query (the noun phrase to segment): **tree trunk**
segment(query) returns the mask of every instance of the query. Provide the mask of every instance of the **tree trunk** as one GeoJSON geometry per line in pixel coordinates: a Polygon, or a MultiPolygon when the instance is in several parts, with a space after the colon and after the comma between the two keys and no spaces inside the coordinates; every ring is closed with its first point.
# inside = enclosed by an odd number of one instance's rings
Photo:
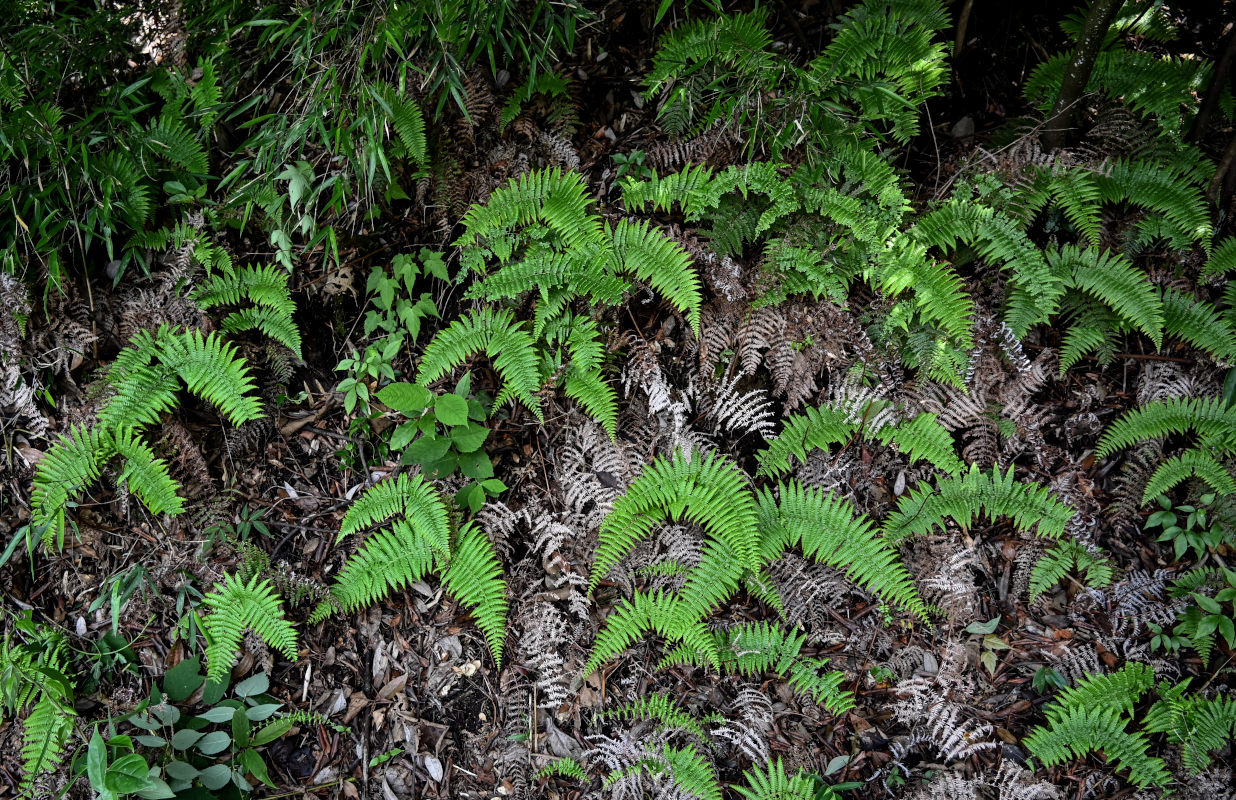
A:
{"type": "Polygon", "coordinates": [[[1223,41],[1219,45],[1219,58],[1215,65],[1214,71],[1200,110],[1195,118],[1188,138],[1196,143],[1205,135],[1210,118],[1217,107],[1221,95],[1229,80],[1233,63],[1236,58],[1236,23],[1228,23],[1223,41]]]}
{"type": "Polygon", "coordinates": [[[1049,152],[1064,145],[1072,128],[1076,107],[1084,94],[1105,36],[1121,4],[1121,0],[1095,0],[1087,15],[1080,39],[1066,68],[1058,96],[1051,115],[1043,130],[1042,143],[1049,152]]]}

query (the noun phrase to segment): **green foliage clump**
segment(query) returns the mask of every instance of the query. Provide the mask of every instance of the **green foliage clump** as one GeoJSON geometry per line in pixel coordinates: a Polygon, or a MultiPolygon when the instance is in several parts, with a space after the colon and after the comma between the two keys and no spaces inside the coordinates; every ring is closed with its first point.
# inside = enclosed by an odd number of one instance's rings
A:
{"type": "Polygon", "coordinates": [[[432,572],[439,573],[448,591],[472,610],[497,663],[501,664],[506,625],[507,598],[501,566],[486,536],[470,523],[459,528],[437,490],[420,476],[400,475],[369,488],[345,513],[338,541],[374,526],[380,526],[345,563],[331,589],[331,598],[318,606],[309,619],[317,623],[339,609],[350,611],[372,603],[432,572]]]}
{"type": "Polygon", "coordinates": [[[180,514],[184,509],[167,467],[138,436],[142,427],[158,422],[160,416],[177,405],[177,393],[184,389],[215,405],[230,422],[237,425],[262,416],[244,360],[215,333],[177,332],[165,325],[156,332],[140,331],[118,356],[108,372],[108,382],[116,392],[99,411],[97,428],[76,427],[54,444],[36,470],[32,500],[32,524],[45,544],[63,548],[67,509],[81,491],[99,478],[102,466],[117,456],[124,460],[119,479],[154,513],[180,514]]]}

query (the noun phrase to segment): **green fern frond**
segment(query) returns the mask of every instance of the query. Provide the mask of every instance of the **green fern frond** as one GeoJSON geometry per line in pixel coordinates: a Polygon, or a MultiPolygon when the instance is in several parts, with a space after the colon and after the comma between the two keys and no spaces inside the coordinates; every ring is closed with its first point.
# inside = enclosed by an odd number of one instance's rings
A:
{"type": "Polygon", "coordinates": [[[1102,588],[1108,586],[1112,579],[1113,569],[1109,561],[1101,556],[1091,552],[1074,539],[1054,543],[1049,547],[1034,565],[1029,582],[1029,598],[1031,603],[1041,594],[1057,584],[1073,569],[1085,576],[1084,585],[1102,588]]]}
{"type": "MultiPolygon", "coordinates": [[[[582,673],[591,674],[605,662],[623,652],[651,631],[672,642],[681,642],[684,651],[691,654],[693,663],[706,663],[719,670],[720,655],[714,635],[703,623],[682,611],[678,597],[661,591],[651,593],[635,592],[632,598],[620,600],[606,619],[594,642],[592,651],[582,673]]],[[[673,652],[663,663],[671,663],[673,652]]]]}
{"type": "Polygon", "coordinates": [[[956,454],[954,441],[951,433],[939,423],[937,415],[930,413],[923,413],[902,422],[877,428],[873,436],[883,444],[895,443],[899,451],[906,453],[911,462],[926,461],[938,469],[952,475],[960,475],[964,470],[964,464],[956,454]]]}
{"type": "Polygon", "coordinates": [[[658,730],[689,734],[700,744],[707,744],[710,740],[703,725],[723,721],[723,717],[718,714],[710,714],[701,720],[682,709],[677,702],[664,693],[656,693],[640,697],[633,701],[598,713],[598,720],[619,720],[629,722],[648,720],[656,722],[658,730]]]}
{"type": "Polygon", "coordinates": [[[743,773],[747,786],[733,786],[734,791],[747,800],[817,800],[817,790],[815,782],[801,770],[792,777],[787,774],[782,760],[779,756],[775,761],[771,759],[764,768],[753,766],[743,773]]]}
{"type": "Polygon", "coordinates": [[[238,426],[246,422],[263,416],[259,399],[249,393],[255,388],[244,359],[238,356],[235,347],[225,343],[217,333],[212,332],[204,336],[196,330],[179,333],[160,331],[159,341],[161,361],[176,371],[185,384],[188,390],[215,406],[232,424],[238,426]]]}
{"type": "Polygon", "coordinates": [[[140,427],[157,422],[162,414],[177,406],[176,393],[182,388],[173,366],[161,362],[162,340],[170,335],[170,330],[164,326],[155,335],[143,329],[135,335],[129,345],[122,349],[108,371],[108,382],[116,392],[100,410],[98,417],[101,426],[109,431],[140,427]]]}
{"type": "Polygon", "coordinates": [[[1049,184],[1051,193],[1069,221],[1094,248],[1100,244],[1101,209],[1101,193],[1093,174],[1083,169],[1058,170],[1052,177],[1049,184]]]}
{"type": "Polygon", "coordinates": [[[1211,453],[1198,449],[1192,449],[1168,459],[1159,466],[1148,482],[1144,491],[1142,501],[1143,505],[1149,504],[1153,499],[1167,492],[1189,478],[1196,477],[1204,481],[1220,496],[1224,496],[1236,493],[1236,485],[1229,472],[1211,453]]]}
{"type": "Polygon", "coordinates": [[[1015,481],[1012,466],[1003,476],[997,469],[989,473],[980,471],[974,464],[968,473],[939,481],[935,490],[924,484],[902,496],[895,511],[888,516],[884,525],[884,539],[893,544],[909,536],[928,534],[934,527],[945,528],[945,518],[950,518],[966,529],[981,515],[991,519],[1009,516],[1017,529],[1028,532],[1034,530],[1040,536],[1055,538],[1060,536],[1075,512],[1072,508],[1056,500],[1049,488],[1015,481]]]}
{"type": "Polygon", "coordinates": [[[1060,354],[1060,374],[1062,378],[1068,370],[1089,353],[1098,351],[1100,363],[1108,363],[1116,351],[1115,324],[1109,324],[1101,318],[1110,316],[1110,312],[1102,314],[1093,314],[1091,309],[1083,313],[1082,317],[1068,328],[1063,339],[1060,354]]]}
{"type": "Polygon", "coordinates": [[[293,661],[297,659],[297,634],[291,623],[285,618],[280,599],[267,580],[259,581],[256,575],[246,584],[234,575],[229,575],[203,598],[203,603],[213,611],[202,620],[207,637],[208,680],[215,683],[223,680],[230,671],[246,630],[252,630],[268,645],[293,661]]]}
{"type": "Polygon", "coordinates": [[[55,543],[62,547],[65,530],[65,510],[67,505],[80,491],[99,478],[101,466],[111,456],[108,447],[109,441],[97,430],[88,430],[83,426],[75,426],[57,440],[40,461],[36,469],[31,497],[32,523],[36,528],[44,527],[42,541],[45,546],[55,543]]]}
{"type": "Polygon", "coordinates": [[[379,103],[390,122],[403,149],[402,155],[416,164],[426,164],[428,160],[424,116],[418,104],[400,97],[394,88],[386,84],[378,83],[366,87],[373,98],[379,103]]]}
{"type": "Polygon", "coordinates": [[[756,454],[758,465],[757,476],[777,477],[795,469],[790,457],[795,457],[802,463],[806,463],[809,453],[814,450],[827,449],[833,445],[847,443],[851,440],[858,426],[851,421],[848,413],[830,406],[823,406],[816,408],[807,407],[803,412],[790,415],[785,421],[785,427],[777,437],[769,441],[767,447],[756,454]]]}
{"type": "Polygon", "coordinates": [[[1171,776],[1161,759],[1148,755],[1150,743],[1145,734],[1139,732],[1131,734],[1126,731],[1127,719],[1115,710],[1098,707],[1069,707],[1045,728],[1038,728],[1023,740],[1024,746],[1048,768],[1075,758],[1082,758],[1094,751],[1101,751],[1117,769],[1128,769],[1130,781],[1141,788],[1166,785],[1171,776]]]}
{"type": "Polygon", "coordinates": [[[964,291],[962,280],[950,265],[928,258],[925,246],[912,241],[907,235],[894,238],[887,247],[878,253],[878,265],[875,277],[879,290],[892,297],[909,289],[913,290],[914,306],[923,320],[938,326],[961,348],[968,349],[973,346],[971,322],[974,311],[973,299],[964,291]]]}
{"type": "Polygon", "coordinates": [[[701,209],[692,199],[713,181],[714,171],[706,165],[688,165],[680,171],[663,176],[654,176],[641,181],[630,177],[624,178],[620,183],[622,190],[622,200],[628,211],[642,211],[651,206],[653,210],[663,213],[672,213],[675,204],[679,205],[688,221],[694,221],[700,218],[701,209]]]}
{"type": "Polygon", "coordinates": [[[33,797],[32,792],[35,780],[41,775],[54,771],[63,760],[68,743],[72,737],[74,721],[76,714],[72,707],[54,693],[44,691],[22,723],[22,741],[20,753],[22,781],[19,788],[21,793],[28,797],[33,797]]]}
{"type": "Polygon", "coordinates": [[[301,349],[302,343],[301,336],[297,327],[291,317],[273,309],[253,307],[229,313],[221,322],[223,329],[231,333],[240,333],[256,329],[269,338],[287,347],[298,359],[302,357],[301,349]]]}
{"type": "Polygon", "coordinates": [[[207,155],[203,146],[188,130],[180,119],[164,119],[154,122],[142,139],[142,153],[150,152],[165,160],[175,167],[186,170],[195,175],[206,175],[208,171],[207,155]]]}
{"type": "Polygon", "coordinates": [[[759,536],[756,526],[755,502],[745,475],[727,460],[714,454],[701,455],[698,450],[689,457],[678,449],[670,459],[658,458],[629,486],[625,495],[617,500],[602,524],[588,588],[590,594],[610,569],[667,517],[703,525],[709,536],[724,542],[732,549],[740,568],[758,569],[757,557],[759,536]]]}
{"type": "Polygon", "coordinates": [[[1214,247],[1207,262],[1202,271],[1203,276],[1223,275],[1236,269],[1236,236],[1227,236],[1219,244],[1214,247]]]}
{"type": "Polygon", "coordinates": [[[536,393],[541,388],[535,340],[523,329],[523,323],[516,323],[512,310],[483,308],[457,319],[436,335],[426,348],[418,369],[417,382],[425,385],[432,382],[476,353],[484,351],[493,362],[504,383],[498,402],[511,397],[517,398],[543,422],[542,411],[536,393]]]}
{"type": "Polygon", "coordinates": [[[175,515],[184,512],[184,502],[176,493],[179,484],[170,476],[166,462],[156,458],[152,450],[136,437],[132,430],[123,430],[110,437],[111,449],[126,461],[116,483],[127,482],[130,489],[154,515],[164,513],[175,515]]]}
{"type": "Polygon", "coordinates": [[[614,271],[632,274],[649,284],[686,316],[694,332],[699,336],[700,316],[702,301],[699,281],[689,256],[678,244],[645,221],[632,223],[622,219],[612,230],[613,254],[616,265],[622,265],[614,271]]]}
{"type": "Polygon", "coordinates": [[[193,300],[201,308],[206,309],[228,305],[237,305],[246,301],[291,315],[295,310],[295,304],[291,297],[288,283],[289,273],[277,265],[236,267],[231,274],[215,274],[193,292],[193,300]]]}
{"type": "Polygon", "coordinates": [[[1147,279],[1145,274],[1139,270],[1124,256],[1110,252],[1102,252],[1095,248],[1082,249],[1070,244],[1055,250],[1048,250],[1045,257],[1052,266],[1071,275],[1073,286],[1086,292],[1109,306],[1129,324],[1145,333],[1155,344],[1156,348],[1161,347],[1164,325],[1164,305],[1155,288],[1147,279]]]}
{"type": "Polygon", "coordinates": [[[1236,334],[1231,323],[1209,302],[1191,297],[1183,292],[1168,288],[1163,292],[1164,319],[1167,332],[1206,352],[1216,360],[1236,361],[1236,334]]]}
{"type": "Polygon", "coordinates": [[[1220,399],[1215,397],[1197,398],[1180,397],[1147,403],[1127,413],[1107,428],[1100,439],[1095,455],[1097,459],[1107,458],[1115,452],[1130,447],[1136,443],[1174,434],[1197,433],[1202,444],[1226,452],[1236,450],[1236,408],[1230,408],[1220,399]]]}
{"type": "Polygon", "coordinates": [[[1173,687],[1164,684],[1159,687],[1160,698],[1147,713],[1143,725],[1146,732],[1166,734],[1169,742],[1183,747],[1182,760],[1186,769],[1195,774],[1202,772],[1210,766],[1212,752],[1223,747],[1236,737],[1236,698],[1222,697],[1208,699],[1195,695],[1184,696],[1189,679],[1173,687]]]}
{"type": "Polygon", "coordinates": [[[510,237],[515,227],[541,223],[554,233],[559,241],[572,248],[602,240],[601,218],[589,212],[588,190],[580,173],[555,169],[533,171],[512,179],[504,186],[493,191],[487,203],[471,207],[462,222],[465,232],[455,243],[459,247],[486,246],[493,248],[499,260],[504,262],[503,251],[510,248],[510,237]]]}
{"type": "Polygon", "coordinates": [[[477,625],[485,636],[497,666],[501,667],[506,628],[507,590],[500,564],[491,544],[483,532],[469,523],[460,530],[453,547],[449,566],[442,575],[443,583],[452,596],[473,610],[477,625]]]}
{"type": "Polygon", "coordinates": [[[1093,751],[1101,751],[1119,769],[1129,769],[1131,781],[1140,787],[1165,784],[1171,779],[1162,760],[1148,755],[1149,741],[1143,732],[1127,733],[1128,716],[1142,695],[1154,685],[1153,669],[1147,665],[1133,662],[1113,674],[1087,677],[1074,688],[1065,689],[1044,711],[1049,724],[1035,729],[1024,741],[1025,747],[1048,767],[1076,758],[1081,758],[1093,751]]]}
{"type": "Polygon", "coordinates": [[[1208,246],[1212,230],[1207,202],[1201,189],[1190,176],[1168,164],[1150,160],[1132,160],[1118,159],[1112,163],[1107,174],[1096,176],[1105,202],[1128,202],[1159,213],[1177,230],[1191,241],[1208,246]]]}
{"type": "Polygon", "coordinates": [[[771,490],[764,488],[759,492],[759,527],[763,538],[761,552],[764,561],[771,561],[787,548],[799,546],[807,557],[843,571],[851,580],[889,602],[900,606],[923,620],[927,618],[926,609],[897,553],[866,517],[857,514],[849,503],[818,488],[806,488],[793,481],[778,486],[779,502],[775,500],[771,490]]]}
{"type": "Polygon", "coordinates": [[[557,759],[538,770],[533,776],[534,781],[555,776],[572,778],[582,783],[587,784],[589,780],[581,763],[574,758],[565,757],[557,759]]]}

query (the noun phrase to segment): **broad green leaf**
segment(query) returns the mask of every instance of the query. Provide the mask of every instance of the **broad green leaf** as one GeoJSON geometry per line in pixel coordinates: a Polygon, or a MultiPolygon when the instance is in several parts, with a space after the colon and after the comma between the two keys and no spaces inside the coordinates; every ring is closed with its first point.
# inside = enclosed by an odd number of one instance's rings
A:
{"type": "Polygon", "coordinates": [[[468,414],[468,408],[467,401],[458,395],[452,394],[445,394],[437,397],[435,404],[435,415],[438,421],[449,426],[462,425],[467,422],[468,414]]]}

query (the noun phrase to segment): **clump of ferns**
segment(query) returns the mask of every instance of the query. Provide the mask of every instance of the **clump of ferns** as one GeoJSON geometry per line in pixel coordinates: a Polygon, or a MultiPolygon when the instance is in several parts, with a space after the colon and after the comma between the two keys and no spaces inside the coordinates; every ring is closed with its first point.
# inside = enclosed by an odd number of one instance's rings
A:
{"type": "Polygon", "coordinates": [[[153,332],[141,330],[119,354],[107,373],[107,382],[114,392],[98,412],[96,426],[77,425],[56,441],[39,464],[32,484],[32,526],[46,546],[64,547],[68,508],[75,505],[82,492],[99,479],[106,465],[117,459],[121,465],[117,482],[138,498],[152,514],[181,514],[185,503],[177,494],[178,487],[167,466],[140,437],[143,430],[179,404],[179,393],[184,389],[215,406],[229,422],[236,426],[262,416],[260,403],[251,393],[254,387],[245,362],[216,332],[177,331],[166,325],[153,332]]]}
{"type": "Polygon", "coordinates": [[[447,325],[427,346],[418,370],[418,383],[429,384],[480,351],[488,354],[503,383],[495,403],[517,399],[541,420],[541,387],[559,385],[614,437],[616,429],[617,398],[604,373],[607,349],[598,311],[619,306],[639,281],[662,294],[698,334],[701,297],[699,282],[686,252],[649,223],[620,221],[612,226],[592,210],[581,174],[553,169],[530,172],[494,191],[486,204],[471,207],[463,222],[460,281],[473,279],[466,295],[486,304],[447,325]],[[530,310],[531,324],[516,321],[516,310],[530,310]]]}

